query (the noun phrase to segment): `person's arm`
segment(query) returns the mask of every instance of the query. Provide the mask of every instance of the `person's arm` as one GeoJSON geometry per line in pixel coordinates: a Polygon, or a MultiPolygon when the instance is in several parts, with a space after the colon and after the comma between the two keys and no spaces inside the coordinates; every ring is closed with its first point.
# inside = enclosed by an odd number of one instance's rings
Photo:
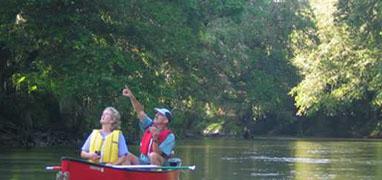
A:
{"type": "Polygon", "coordinates": [[[133,105],[134,108],[137,113],[138,118],[142,121],[143,120],[145,115],[144,108],[135,97],[131,91],[126,85],[125,88],[123,90],[122,94],[125,96],[129,97],[132,105],[133,105]]]}
{"type": "Polygon", "coordinates": [[[121,165],[122,164],[127,160],[127,156],[123,156],[119,157],[117,161],[111,164],[116,165],[121,165]]]}
{"type": "Polygon", "coordinates": [[[173,133],[169,134],[167,138],[161,143],[159,143],[159,131],[154,127],[150,127],[150,131],[152,132],[152,148],[153,152],[155,152],[161,155],[164,154],[167,156],[170,156],[173,149],[175,145],[175,136],[173,133]]]}
{"type": "Polygon", "coordinates": [[[142,119],[139,123],[140,130],[143,132],[148,128],[152,126],[153,122],[153,120],[145,114],[143,120],[142,119]]]}
{"type": "Polygon", "coordinates": [[[98,154],[94,153],[90,153],[89,151],[90,143],[90,139],[91,135],[89,135],[83,146],[82,145],[80,156],[85,159],[89,159],[95,161],[101,158],[100,157],[98,154]]]}
{"type": "Polygon", "coordinates": [[[175,146],[175,136],[172,132],[171,134],[169,134],[165,140],[160,144],[159,145],[160,152],[166,154],[168,156],[170,156],[175,146]]]}
{"type": "Polygon", "coordinates": [[[159,136],[160,130],[158,128],[151,126],[150,129],[152,136],[152,151],[158,153],[160,156],[161,152],[159,148],[159,136]]]}
{"type": "Polygon", "coordinates": [[[81,157],[85,159],[89,159],[95,161],[99,160],[100,158],[100,156],[98,154],[94,153],[87,152],[85,151],[81,151],[81,157]]]}

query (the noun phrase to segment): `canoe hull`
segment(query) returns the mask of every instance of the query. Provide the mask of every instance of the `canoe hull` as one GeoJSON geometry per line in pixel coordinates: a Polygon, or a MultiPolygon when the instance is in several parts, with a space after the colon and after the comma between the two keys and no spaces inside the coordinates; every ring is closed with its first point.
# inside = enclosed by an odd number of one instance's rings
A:
{"type": "Polygon", "coordinates": [[[124,169],[116,168],[98,164],[96,164],[81,160],[67,158],[63,158],[61,162],[61,170],[59,173],[61,177],[57,177],[57,179],[83,180],[103,180],[107,179],[120,180],[177,180],[179,179],[179,170],[169,170],[147,169],[124,169]]]}

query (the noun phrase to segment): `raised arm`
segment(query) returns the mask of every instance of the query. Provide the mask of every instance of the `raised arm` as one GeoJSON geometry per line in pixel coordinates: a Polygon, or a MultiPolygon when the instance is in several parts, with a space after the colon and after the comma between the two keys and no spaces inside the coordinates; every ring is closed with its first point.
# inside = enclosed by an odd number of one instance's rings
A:
{"type": "Polygon", "coordinates": [[[144,111],[144,107],[140,104],[131,91],[126,85],[122,92],[123,96],[125,96],[129,97],[132,104],[134,108],[137,113],[138,118],[142,121],[144,119],[145,115],[146,115],[144,111]]]}

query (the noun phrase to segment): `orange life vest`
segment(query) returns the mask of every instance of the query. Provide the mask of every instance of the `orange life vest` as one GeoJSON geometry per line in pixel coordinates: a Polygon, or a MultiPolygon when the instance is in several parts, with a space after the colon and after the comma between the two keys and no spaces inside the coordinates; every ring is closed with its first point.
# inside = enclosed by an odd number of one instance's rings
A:
{"type": "MultiPolygon", "coordinates": [[[[141,144],[140,149],[141,153],[147,156],[149,152],[152,152],[152,143],[151,138],[152,140],[152,134],[148,127],[144,133],[141,140],[141,144]]],[[[158,145],[162,143],[167,137],[168,135],[172,133],[171,130],[167,129],[162,131],[161,131],[158,138],[159,142],[159,144],[158,145]]]]}

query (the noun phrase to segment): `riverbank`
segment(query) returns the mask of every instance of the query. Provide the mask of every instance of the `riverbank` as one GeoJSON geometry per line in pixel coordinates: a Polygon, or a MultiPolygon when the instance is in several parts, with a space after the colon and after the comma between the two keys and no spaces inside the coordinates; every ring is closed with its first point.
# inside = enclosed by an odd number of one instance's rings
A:
{"type": "MultiPolygon", "coordinates": [[[[15,148],[35,148],[54,147],[67,146],[80,147],[84,142],[87,136],[86,134],[81,137],[71,137],[68,135],[58,133],[54,134],[44,133],[35,133],[29,141],[24,140],[20,141],[14,138],[6,138],[2,137],[1,140],[0,147],[15,148]]],[[[251,141],[262,140],[288,141],[351,141],[382,141],[382,137],[365,137],[361,138],[353,137],[330,137],[296,136],[255,136],[250,139],[246,139],[242,137],[238,136],[230,135],[214,134],[210,135],[200,135],[195,134],[182,136],[177,137],[177,142],[180,142],[190,140],[216,139],[231,139],[251,141]]],[[[130,145],[138,145],[139,143],[138,139],[132,140],[132,138],[126,138],[130,145]]]]}

